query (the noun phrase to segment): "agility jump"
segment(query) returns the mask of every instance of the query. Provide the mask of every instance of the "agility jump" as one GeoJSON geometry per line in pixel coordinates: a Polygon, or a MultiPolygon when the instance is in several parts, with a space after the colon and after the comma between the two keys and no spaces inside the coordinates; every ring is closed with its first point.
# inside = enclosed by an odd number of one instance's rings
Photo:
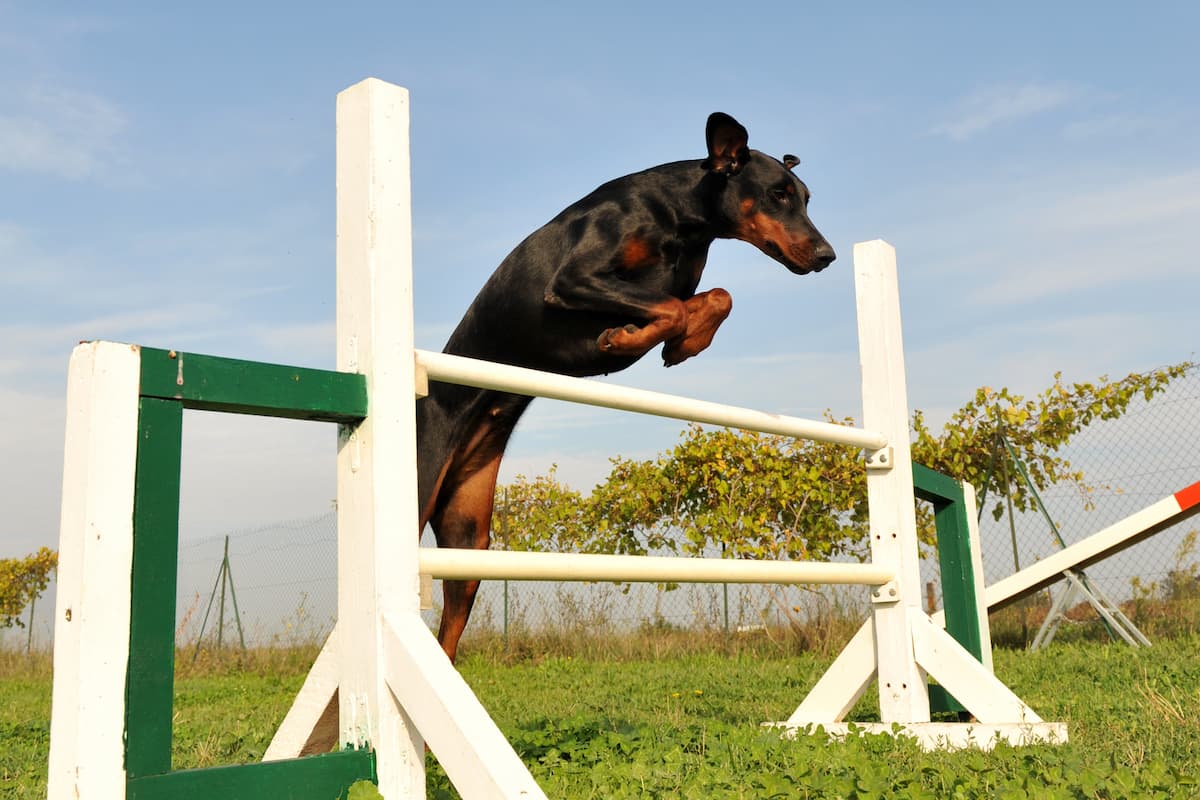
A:
{"type": "MultiPolygon", "coordinates": [[[[495,365],[453,363],[414,349],[407,91],[371,78],[345,91],[338,99],[338,371],[307,370],[104,342],[84,343],[71,355],[49,776],[50,798],[250,797],[295,792],[337,794],[356,779],[373,779],[388,800],[423,797],[426,744],[463,797],[537,798],[545,795],[453,666],[420,616],[421,571],[504,576],[545,558],[485,552],[469,554],[470,564],[439,564],[419,550],[415,399],[434,381],[473,381],[454,369],[478,370],[516,392],[541,393],[529,380],[598,396],[617,391],[636,407],[648,396],[563,376],[536,377],[495,365]],[[181,423],[185,407],[338,423],[338,623],[269,754],[283,760],[203,770],[173,771],[170,761],[181,423]],[[337,752],[298,759],[336,693],[337,752]]],[[[865,451],[870,513],[871,564],[837,565],[827,578],[873,586],[871,617],[872,674],[877,678],[882,721],[940,747],[1001,738],[1011,741],[1066,740],[1065,725],[1045,722],[922,611],[895,254],[883,241],[856,245],[854,259],[865,425],[861,430],[751,412],[712,413],[716,407],[679,398],[658,399],[691,407],[677,416],[765,430],[791,425],[865,451]],[[942,683],[979,721],[970,725],[930,724],[927,677],[942,683]]],[[[831,567],[798,563],[750,566],[778,580],[812,583],[831,567]]],[[[836,710],[805,721],[832,727],[841,720],[836,710]]],[[[586,565],[570,566],[575,580],[591,579],[586,565]]],[[[615,569],[603,578],[619,580],[631,573],[615,569]]]]}

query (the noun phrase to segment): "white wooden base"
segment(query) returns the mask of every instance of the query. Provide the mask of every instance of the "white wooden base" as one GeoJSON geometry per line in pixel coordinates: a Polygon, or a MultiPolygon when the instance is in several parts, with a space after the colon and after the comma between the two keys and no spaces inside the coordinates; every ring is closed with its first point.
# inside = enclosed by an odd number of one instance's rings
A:
{"type": "MultiPolygon", "coordinates": [[[[952,694],[980,722],[976,723],[935,723],[924,720],[888,718],[885,710],[883,723],[854,724],[854,730],[863,729],[873,732],[890,732],[893,725],[921,740],[923,746],[934,748],[943,739],[947,747],[983,746],[979,737],[1000,738],[1015,744],[1026,742],[1066,742],[1067,736],[1066,723],[1047,723],[997,678],[988,667],[976,660],[931,617],[916,609],[908,609],[912,653],[919,667],[952,694]]],[[[831,733],[848,730],[842,721],[877,676],[877,655],[874,620],[869,618],[787,721],[779,724],[795,730],[819,726],[831,733]]]]}
{"type": "Polygon", "coordinates": [[[926,751],[974,748],[989,752],[999,741],[1015,746],[1042,744],[1063,744],[1068,741],[1067,724],[1049,722],[993,724],[941,722],[905,723],[841,723],[813,724],[797,726],[785,723],[767,723],[786,728],[789,736],[824,733],[840,741],[851,735],[870,735],[885,734],[916,739],[921,748],[926,751]]]}

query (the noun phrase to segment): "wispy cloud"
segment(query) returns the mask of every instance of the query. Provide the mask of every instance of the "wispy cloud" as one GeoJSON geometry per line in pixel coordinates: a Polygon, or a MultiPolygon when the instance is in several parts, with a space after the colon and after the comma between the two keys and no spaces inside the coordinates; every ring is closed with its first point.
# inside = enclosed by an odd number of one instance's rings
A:
{"type": "Polygon", "coordinates": [[[336,343],[335,324],[332,318],[308,322],[284,323],[270,325],[258,324],[251,326],[246,333],[264,352],[263,358],[276,360],[285,363],[324,368],[333,368],[336,359],[335,348],[336,343]]]}
{"type": "Polygon", "coordinates": [[[64,284],[64,278],[60,258],[36,247],[29,231],[20,225],[6,221],[0,221],[0,288],[10,291],[57,290],[64,284]]]}
{"type": "Polygon", "coordinates": [[[72,180],[86,179],[104,171],[114,158],[118,139],[127,126],[127,117],[116,104],[98,95],[65,88],[38,86],[27,88],[10,85],[0,87],[0,103],[7,109],[0,113],[0,170],[39,173],[72,180]]]}
{"type": "Polygon", "coordinates": [[[1144,225],[1159,225],[1188,230],[1200,211],[1200,167],[1166,174],[1141,174],[1131,178],[1115,179],[1107,185],[1090,191],[1074,192],[1059,199],[1037,216],[1044,226],[1056,230],[1114,230],[1123,227],[1136,233],[1134,244],[1141,246],[1146,242],[1144,225]]]}
{"type": "Polygon", "coordinates": [[[1063,138],[1072,142],[1077,142],[1095,139],[1120,139],[1156,133],[1170,128],[1171,122],[1160,117],[1138,116],[1127,113],[1115,113],[1074,121],[1065,125],[1062,132],[1063,138]]]}
{"type": "Polygon", "coordinates": [[[984,305],[1019,304],[1076,291],[1190,274],[1194,267],[1191,220],[1200,214],[1200,168],[1170,174],[1117,178],[1099,188],[1058,190],[1040,204],[994,209],[996,224],[1006,229],[1024,231],[1020,241],[994,244],[996,261],[1005,265],[994,280],[982,282],[968,300],[984,305]]]}
{"type": "Polygon", "coordinates": [[[998,125],[1037,115],[1064,106],[1078,95],[1078,90],[1068,84],[1030,82],[1021,85],[993,86],[980,89],[963,98],[947,120],[934,126],[931,132],[955,141],[965,141],[998,125]]]}

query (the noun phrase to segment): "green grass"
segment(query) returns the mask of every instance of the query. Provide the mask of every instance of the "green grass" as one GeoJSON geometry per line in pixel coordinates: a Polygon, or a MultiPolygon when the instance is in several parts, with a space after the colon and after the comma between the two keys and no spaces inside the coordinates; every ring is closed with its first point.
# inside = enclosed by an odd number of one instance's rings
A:
{"type": "MultiPolygon", "coordinates": [[[[727,655],[691,653],[616,662],[565,657],[526,658],[515,663],[486,652],[464,658],[461,671],[551,797],[582,798],[663,797],[894,797],[1183,798],[1200,796],[1194,777],[1200,774],[1200,637],[1158,641],[1146,650],[1089,642],[1058,644],[1041,653],[997,651],[997,674],[1046,719],[1068,722],[1071,742],[1063,746],[999,747],[994,752],[923,753],[910,742],[869,736],[839,744],[815,736],[789,741],[759,723],[787,718],[829,659],[752,651],[727,655]]],[[[175,761],[177,767],[257,761],[302,678],[301,657],[251,658],[225,675],[209,665],[182,674],[177,683],[175,761]]],[[[44,797],[50,685],[43,668],[18,669],[0,659],[0,795],[17,799],[44,797]]],[[[429,779],[433,797],[455,797],[445,777],[435,765],[429,779]]],[[[874,709],[870,694],[851,716],[868,719],[874,709]]]]}
{"type": "Polygon", "coordinates": [[[45,798],[46,763],[49,749],[49,681],[45,678],[11,677],[0,680],[0,798],[45,798]]]}
{"type": "MultiPolygon", "coordinates": [[[[1194,657],[1199,640],[1186,639],[1135,652],[1124,646],[1087,643],[1058,647],[1036,654],[1000,650],[996,655],[998,674],[1046,719],[1068,722],[1072,742],[1064,746],[1001,747],[987,756],[976,752],[923,754],[913,744],[881,736],[832,745],[811,737],[790,743],[759,727],[760,721],[785,719],[817,676],[820,665],[812,658],[768,659],[711,655],[614,664],[560,658],[506,668],[477,658],[464,661],[463,673],[551,796],[591,797],[658,796],[765,797],[937,797],[968,796],[1097,797],[1192,797],[1200,793],[1190,781],[1200,773],[1200,720],[1195,713],[1200,694],[1200,665],[1194,657]]],[[[869,719],[875,710],[870,694],[851,717],[869,719]]],[[[452,796],[441,779],[434,784],[441,796],[452,796]]]]}

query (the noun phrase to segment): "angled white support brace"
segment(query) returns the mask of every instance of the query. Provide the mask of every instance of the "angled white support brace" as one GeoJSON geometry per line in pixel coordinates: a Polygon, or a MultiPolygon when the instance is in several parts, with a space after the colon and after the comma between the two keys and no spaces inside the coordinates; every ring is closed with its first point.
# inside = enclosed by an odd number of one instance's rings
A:
{"type": "Polygon", "coordinates": [[[1063,573],[1064,584],[1054,598],[1048,613],[1029,647],[1032,652],[1048,645],[1053,639],[1061,623],[1067,618],[1067,614],[1072,607],[1076,597],[1080,597],[1092,607],[1108,627],[1132,647],[1150,646],[1151,642],[1105,593],[1095,584],[1090,581],[1082,570],[1068,570],[1063,573]]]}
{"type": "Polygon", "coordinates": [[[784,724],[789,727],[840,722],[866,692],[876,675],[876,658],[874,622],[873,618],[868,618],[784,724]]]}
{"type": "Polygon", "coordinates": [[[931,618],[918,611],[912,614],[913,647],[917,660],[928,673],[943,686],[979,720],[985,723],[1039,723],[1043,720],[931,618]]]}
{"type": "Polygon", "coordinates": [[[330,743],[336,741],[338,733],[338,709],[337,705],[338,671],[337,629],[335,625],[301,687],[289,710],[264,754],[262,761],[282,760],[329,750],[330,743]]]}
{"type": "Polygon", "coordinates": [[[419,615],[405,614],[385,617],[384,654],[388,686],[406,715],[421,732],[459,793],[466,798],[495,798],[499,800],[537,799],[546,797],[501,731],[497,727],[470,688],[455,669],[419,615]]]}

